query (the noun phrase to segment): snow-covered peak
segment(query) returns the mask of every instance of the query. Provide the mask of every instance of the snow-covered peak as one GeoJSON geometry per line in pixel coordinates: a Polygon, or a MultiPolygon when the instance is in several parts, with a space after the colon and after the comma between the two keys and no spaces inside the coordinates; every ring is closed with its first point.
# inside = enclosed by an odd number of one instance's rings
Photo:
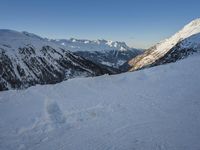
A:
{"type": "Polygon", "coordinates": [[[36,38],[40,39],[41,40],[45,40],[43,38],[35,34],[27,32],[28,31],[23,31],[22,33],[29,37],[36,38]]]}
{"type": "Polygon", "coordinates": [[[179,42],[189,37],[198,33],[200,33],[200,18],[195,20],[194,20],[185,26],[184,26],[182,30],[181,30],[171,37],[156,45],[156,50],[154,51],[162,51],[162,53],[164,53],[171,49],[174,46],[179,42]]]}
{"type": "Polygon", "coordinates": [[[50,46],[54,48],[57,48],[61,45],[54,44],[56,43],[51,42],[46,39],[36,35],[32,33],[25,32],[20,32],[12,30],[4,29],[0,29],[0,47],[2,46],[12,48],[13,50],[17,50],[18,48],[30,45],[33,46],[38,49],[41,49],[41,47],[46,46],[50,46]]]}
{"type": "Polygon", "coordinates": [[[32,38],[39,39],[43,39],[43,38],[39,36],[32,33],[26,32],[27,31],[19,32],[14,30],[4,29],[0,29],[0,36],[1,40],[0,38],[1,41],[7,39],[9,40],[19,38],[19,39],[24,38],[29,38],[27,37],[32,38]]]}
{"type": "Polygon", "coordinates": [[[3,42],[13,40],[18,38],[21,39],[25,37],[25,35],[23,33],[12,30],[4,29],[0,29],[0,42],[3,42]]]}
{"type": "Polygon", "coordinates": [[[183,28],[193,28],[191,27],[195,28],[199,26],[200,24],[200,18],[198,18],[192,21],[183,28]]]}
{"type": "Polygon", "coordinates": [[[130,50],[131,48],[127,46],[125,42],[113,41],[108,40],[108,41],[103,39],[101,40],[92,40],[80,39],[70,38],[72,39],[67,40],[69,39],[52,40],[51,41],[56,43],[57,44],[64,46],[68,49],[74,52],[79,51],[107,51],[112,50],[123,51],[130,50]]]}
{"type": "MultiPolygon", "coordinates": [[[[181,54],[178,51],[178,48],[180,52],[181,50],[182,49],[190,49],[193,51],[199,51],[200,49],[200,18],[195,20],[194,20],[185,26],[178,32],[171,37],[159,43],[152,47],[143,54],[138,56],[130,61],[129,60],[129,64],[131,67],[131,71],[136,70],[140,68],[144,68],[144,67],[152,64],[153,63],[154,63],[165,56],[171,51],[169,50],[177,51],[172,53],[176,53],[176,55],[180,55],[179,58],[180,60],[183,56],[182,55],[186,56],[185,57],[189,55],[189,52],[185,52],[185,54],[181,54]],[[178,47],[179,44],[179,49],[178,47]]],[[[173,58],[173,62],[174,61],[178,59],[173,58]]],[[[170,56],[167,58],[170,59],[170,56]]]]}

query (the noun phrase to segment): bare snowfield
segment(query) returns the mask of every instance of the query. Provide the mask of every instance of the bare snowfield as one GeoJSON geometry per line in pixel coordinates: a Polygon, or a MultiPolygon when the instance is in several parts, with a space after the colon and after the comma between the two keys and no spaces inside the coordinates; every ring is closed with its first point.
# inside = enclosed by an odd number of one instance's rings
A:
{"type": "Polygon", "coordinates": [[[23,90],[13,90],[0,92],[0,150],[200,150],[200,56],[192,56],[176,63],[160,66],[135,72],[111,76],[106,75],[92,78],[82,78],[69,80],[55,85],[39,85],[23,90]]]}

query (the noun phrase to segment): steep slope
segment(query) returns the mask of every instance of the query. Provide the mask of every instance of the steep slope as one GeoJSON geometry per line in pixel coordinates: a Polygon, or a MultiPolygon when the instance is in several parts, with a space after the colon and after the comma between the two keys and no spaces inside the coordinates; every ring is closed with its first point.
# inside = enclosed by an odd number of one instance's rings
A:
{"type": "Polygon", "coordinates": [[[113,67],[119,69],[122,64],[123,64],[132,58],[133,58],[142,53],[142,50],[134,49],[127,46],[125,42],[117,42],[119,41],[112,42],[114,41],[98,40],[94,41],[88,40],[83,40],[73,39],[67,40],[61,39],[63,40],[50,40],[53,42],[61,45],[65,47],[76,54],[94,62],[95,63],[101,64],[106,66],[113,67]]]}
{"type": "Polygon", "coordinates": [[[50,84],[60,82],[66,79],[83,76],[94,76],[101,75],[107,73],[111,72],[81,57],[75,55],[68,51],[64,48],[51,42],[36,35],[25,32],[20,33],[20,32],[9,30],[0,30],[0,87],[0,91],[8,89],[19,88],[25,88],[37,84],[50,84]]]}
{"type": "Polygon", "coordinates": [[[134,58],[128,62],[130,71],[132,71],[144,68],[167,63],[174,62],[178,60],[182,59],[194,53],[195,52],[199,52],[200,50],[200,19],[196,19],[187,25],[181,30],[173,36],[172,37],[161,42],[151,48],[145,52],[145,53],[134,58]]]}
{"type": "Polygon", "coordinates": [[[0,149],[3,150],[97,150],[200,150],[200,129],[200,92],[200,56],[194,56],[175,63],[160,66],[132,73],[131,72],[113,76],[104,76],[92,78],[74,79],[70,80],[54,85],[35,86],[22,91],[13,90],[0,92],[0,149]]]}

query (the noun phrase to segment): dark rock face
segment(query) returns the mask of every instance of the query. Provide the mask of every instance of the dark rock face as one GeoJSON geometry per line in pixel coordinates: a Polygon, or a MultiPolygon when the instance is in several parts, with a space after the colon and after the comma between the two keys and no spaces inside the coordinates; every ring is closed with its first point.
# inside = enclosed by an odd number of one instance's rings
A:
{"type": "Polygon", "coordinates": [[[7,89],[8,86],[7,83],[8,82],[13,85],[13,88],[18,88],[20,83],[19,79],[17,78],[13,68],[12,62],[9,57],[4,53],[6,52],[1,49],[0,58],[1,62],[0,60],[0,91],[5,90],[3,89],[7,89]]]}
{"type": "Polygon", "coordinates": [[[56,83],[72,78],[80,76],[84,76],[86,77],[91,76],[95,76],[112,73],[106,69],[101,67],[96,64],[81,57],[75,55],[63,49],[56,49],[49,46],[44,46],[38,50],[34,46],[30,45],[23,47],[18,48],[13,55],[10,55],[8,51],[8,45],[4,50],[5,45],[0,47],[0,91],[4,90],[13,89],[21,89],[26,88],[33,85],[40,84],[52,84],[56,83]]]}

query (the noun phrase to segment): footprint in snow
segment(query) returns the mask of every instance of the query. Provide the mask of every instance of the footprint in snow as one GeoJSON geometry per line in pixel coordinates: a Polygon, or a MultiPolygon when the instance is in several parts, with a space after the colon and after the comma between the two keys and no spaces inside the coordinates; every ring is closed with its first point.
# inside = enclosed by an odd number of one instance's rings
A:
{"type": "Polygon", "coordinates": [[[65,124],[66,120],[66,119],[61,110],[59,106],[55,101],[52,101],[48,99],[46,101],[46,111],[48,118],[53,126],[56,127],[58,127],[64,124],[65,124]]]}

